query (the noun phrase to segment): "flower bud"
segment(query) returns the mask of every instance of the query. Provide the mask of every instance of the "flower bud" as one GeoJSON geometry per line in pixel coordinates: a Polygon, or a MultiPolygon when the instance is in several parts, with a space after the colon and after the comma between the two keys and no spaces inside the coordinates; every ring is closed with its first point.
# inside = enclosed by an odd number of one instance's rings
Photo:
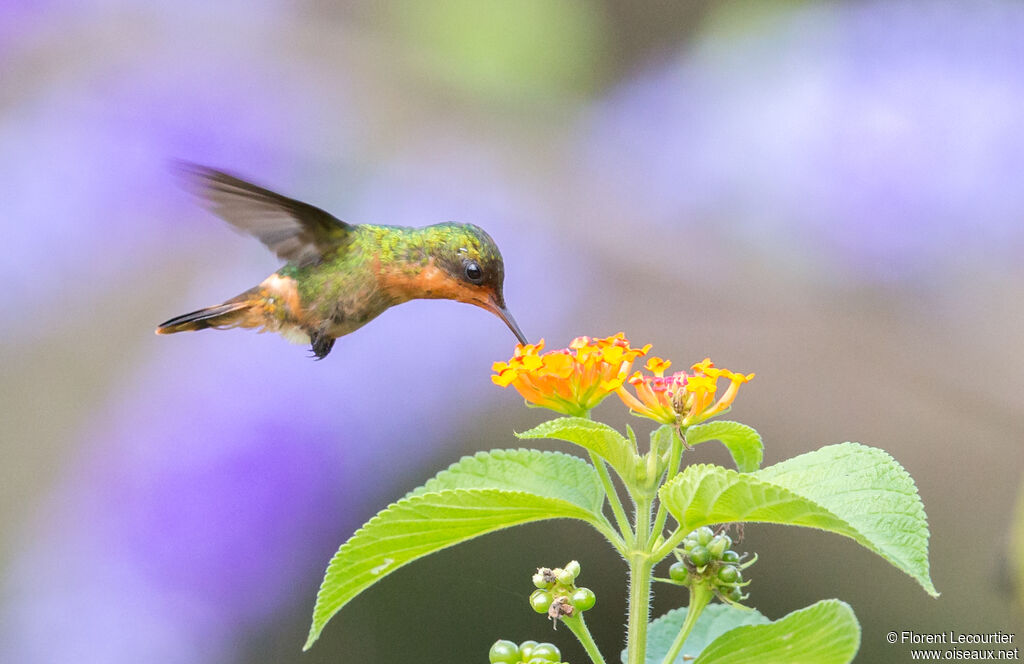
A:
{"type": "Polygon", "coordinates": [[[706,547],[698,544],[688,554],[693,564],[699,568],[706,566],[711,561],[711,553],[706,547]]]}
{"type": "Polygon", "coordinates": [[[670,578],[674,581],[681,584],[686,584],[690,578],[690,573],[684,562],[678,561],[671,565],[669,572],[670,578]]]}
{"type": "Polygon", "coordinates": [[[534,650],[539,644],[535,641],[531,640],[523,641],[519,646],[519,649],[522,661],[528,661],[531,657],[534,650]]]}
{"type": "Polygon", "coordinates": [[[723,534],[714,536],[707,546],[709,551],[714,559],[721,559],[723,554],[731,544],[731,540],[728,536],[723,534]]]}
{"type": "Polygon", "coordinates": [[[540,643],[533,647],[530,656],[530,660],[540,660],[546,662],[558,662],[562,659],[560,651],[554,644],[546,643],[540,643]]]}
{"type": "Polygon", "coordinates": [[[708,545],[714,536],[713,530],[707,526],[703,526],[690,533],[696,539],[697,543],[704,546],[708,545]]]}
{"type": "Polygon", "coordinates": [[[595,605],[596,601],[596,597],[593,591],[587,588],[580,587],[574,592],[571,598],[572,605],[579,611],[587,611],[595,605]]]}
{"type": "Polygon", "coordinates": [[[553,596],[551,592],[543,589],[537,589],[531,594],[529,599],[531,607],[538,613],[546,613],[551,605],[553,600],[553,596]]]}
{"type": "Polygon", "coordinates": [[[739,569],[733,565],[724,565],[719,571],[717,576],[718,576],[719,581],[728,584],[738,583],[742,581],[742,575],[739,569]]]}
{"type": "Polygon", "coordinates": [[[506,640],[498,640],[491,647],[489,653],[489,661],[493,664],[515,664],[521,661],[519,648],[514,642],[506,640]]]}

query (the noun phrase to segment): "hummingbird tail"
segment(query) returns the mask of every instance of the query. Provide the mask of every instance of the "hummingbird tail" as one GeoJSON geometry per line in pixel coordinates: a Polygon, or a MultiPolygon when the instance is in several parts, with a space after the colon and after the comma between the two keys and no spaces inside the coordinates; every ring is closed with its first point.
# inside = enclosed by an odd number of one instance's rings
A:
{"type": "Polygon", "coordinates": [[[156,330],[156,334],[170,334],[179,332],[200,330],[210,328],[228,328],[237,326],[242,323],[246,312],[253,303],[249,301],[235,301],[205,308],[175,317],[159,325],[156,330]]]}

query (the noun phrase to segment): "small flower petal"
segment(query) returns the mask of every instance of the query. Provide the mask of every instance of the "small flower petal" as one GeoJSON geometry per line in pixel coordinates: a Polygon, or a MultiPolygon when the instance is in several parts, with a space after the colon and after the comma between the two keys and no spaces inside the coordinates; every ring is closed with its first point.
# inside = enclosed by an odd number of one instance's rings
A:
{"type": "Polygon", "coordinates": [[[644,368],[660,377],[671,365],[671,361],[660,358],[652,355],[648,360],[644,368]]]}

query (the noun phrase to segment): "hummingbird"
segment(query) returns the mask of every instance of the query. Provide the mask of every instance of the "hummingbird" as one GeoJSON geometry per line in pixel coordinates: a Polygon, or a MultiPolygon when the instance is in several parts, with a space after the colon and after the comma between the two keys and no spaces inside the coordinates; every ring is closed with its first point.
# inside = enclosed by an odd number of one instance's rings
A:
{"type": "Polygon", "coordinates": [[[286,264],[256,286],[225,302],[172,318],[157,327],[157,335],[205,329],[250,328],[278,333],[292,341],[311,344],[312,356],[319,360],[329,355],[336,339],[360,328],[391,307],[413,299],[448,299],[475,305],[499,316],[523,345],[528,342],[506,306],[503,294],[504,264],[494,240],[477,225],[451,222],[415,227],[347,223],[314,206],[274,192],[219,170],[191,164],[180,164],[180,172],[213,212],[239,230],[255,236],[286,264]]]}

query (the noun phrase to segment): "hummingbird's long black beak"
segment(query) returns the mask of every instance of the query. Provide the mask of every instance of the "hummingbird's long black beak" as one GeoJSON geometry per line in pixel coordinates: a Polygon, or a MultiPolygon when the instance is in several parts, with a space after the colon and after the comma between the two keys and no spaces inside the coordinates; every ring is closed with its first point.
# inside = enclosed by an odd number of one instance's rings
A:
{"type": "Polygon", "coordinates": [[[526,345],[529,343],[511,314],[503,302],[499,302],[497,298],[491,297],[488,303],[490,306],[486,307],[503,320],[517,338],[521,344],[526,345]]]}

